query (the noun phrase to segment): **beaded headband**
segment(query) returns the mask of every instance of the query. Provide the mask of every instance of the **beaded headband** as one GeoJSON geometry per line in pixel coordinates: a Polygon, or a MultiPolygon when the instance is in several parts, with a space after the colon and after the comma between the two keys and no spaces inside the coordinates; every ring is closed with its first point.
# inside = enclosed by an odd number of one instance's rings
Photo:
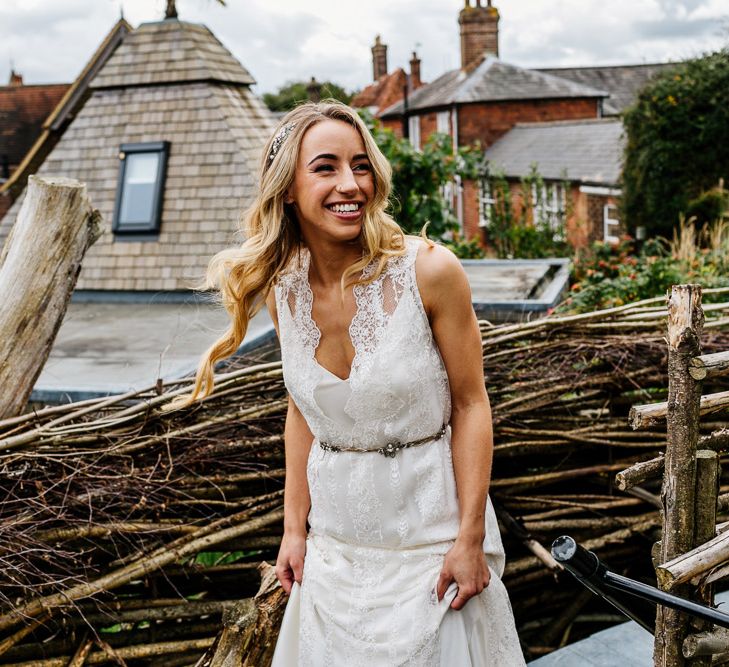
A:
{"type": "Polygon", "coordinates": [[[287,124],[281,128],[274,138],[269,156],[269,161],[273,160],[281,146],[291,132],[297,124],[293,122],[287,124]]]}

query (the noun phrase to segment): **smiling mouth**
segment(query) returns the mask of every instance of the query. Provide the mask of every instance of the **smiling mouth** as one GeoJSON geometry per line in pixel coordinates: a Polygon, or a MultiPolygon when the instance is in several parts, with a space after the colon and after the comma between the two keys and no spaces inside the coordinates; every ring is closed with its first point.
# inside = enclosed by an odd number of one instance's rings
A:
{"type": "Polygon", "coordinates": [[[357,213],[362,210],[363,204],[356,202],[351,202],[353,203],[327,205],[326,208],[335,213],[340,214],[352,214],[357,213]]]}

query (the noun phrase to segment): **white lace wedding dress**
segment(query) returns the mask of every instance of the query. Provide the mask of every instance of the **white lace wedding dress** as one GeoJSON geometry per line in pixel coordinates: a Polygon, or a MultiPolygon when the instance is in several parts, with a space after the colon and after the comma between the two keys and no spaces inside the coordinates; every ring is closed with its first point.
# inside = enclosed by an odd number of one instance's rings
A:
{"type": "MultiPolygon", "coordinates": [[[[408,236],[406,255],[389,260],[384,273],[371,284],[354,288],[357,309],[349,331],[355,352],[350,376],[344,381],[320,366],[314,356],[321,335],[311,315],[313,296],[308,282],[309,252],[303,247],[275,287],[285,385],[315,436],[306,468],[311,499],[310,524],[302,585],[295,584],[287,604],[272,667],[393,667],[398,665],[452,667],[510,667],[524,664],[507,593],[500,579],[504,564],[504,554],[493,507],[487,502],[485,551],[492,576],[489,586],[458,612],[448,608],[457,591],[453,583],[440,603],[434,592],[445,554],[452,546],[459,527],[456,487],[451,457],[449,427],[440,439],[402,450],[390,458],[373,450],[392,442],[410,442],[436,434],[449,421],[451,407],[448,379],[422,304],[415,279],[415,258],[422,241],[408,236]],[[359,448],[362,452],[326,451],[319,442],[359,448]]],[[[373,274],[375,262],[365,267],[364,276],[373,274]]]]}

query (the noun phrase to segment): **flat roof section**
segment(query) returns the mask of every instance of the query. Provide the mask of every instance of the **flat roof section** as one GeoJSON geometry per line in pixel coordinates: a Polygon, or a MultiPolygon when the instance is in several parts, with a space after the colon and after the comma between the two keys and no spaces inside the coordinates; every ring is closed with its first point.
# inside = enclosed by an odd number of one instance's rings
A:
{"type": "MultiPolygon", "coordinates": [[[[35,385],[30,400],[40,402],[67,402],[143,389],[155,384],[158,378],[171,379],[182,377],[195,369],[203,353],[227,329],[229,318],[223,307],[210,303],[125,303],[75,302],[71,301],[48,359],[35,385]]],[[[267,312],[261,312],[252,321],[244,343],[272,330],[272,324],[267,312]]]]}

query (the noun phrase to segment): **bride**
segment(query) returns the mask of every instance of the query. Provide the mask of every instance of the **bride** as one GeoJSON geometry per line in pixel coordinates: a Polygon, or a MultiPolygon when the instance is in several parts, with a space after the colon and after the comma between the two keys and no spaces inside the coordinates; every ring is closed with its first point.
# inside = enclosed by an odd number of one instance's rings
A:
{"type": "Polygon", "coordinates": [[[273,667],[363,665],[370,667],[409,665],[452,667],[510,667],[524,664],[507,593],[501,581],[505,557],[488,491],[492,454],[491,412],[484,382],[480,337],[467,279],[458,259],[448,250],[424,238],[406,236],[387,212],[391,169],[360,118],[346,105],[328,102],[303,104],[285,116],[264,150],[258,199],[245,216],[245,244],[214,256],[207,273],[210,285],[218,285],[233,322],[229,333],[208,350],[188,403],[212,391],[214,362],[236,351],[250,319],[265,299],[280,340],[284,378],[289,394],[285,431],[284,531],[275,571],[289,598],[273,660],[273,667]]]}

